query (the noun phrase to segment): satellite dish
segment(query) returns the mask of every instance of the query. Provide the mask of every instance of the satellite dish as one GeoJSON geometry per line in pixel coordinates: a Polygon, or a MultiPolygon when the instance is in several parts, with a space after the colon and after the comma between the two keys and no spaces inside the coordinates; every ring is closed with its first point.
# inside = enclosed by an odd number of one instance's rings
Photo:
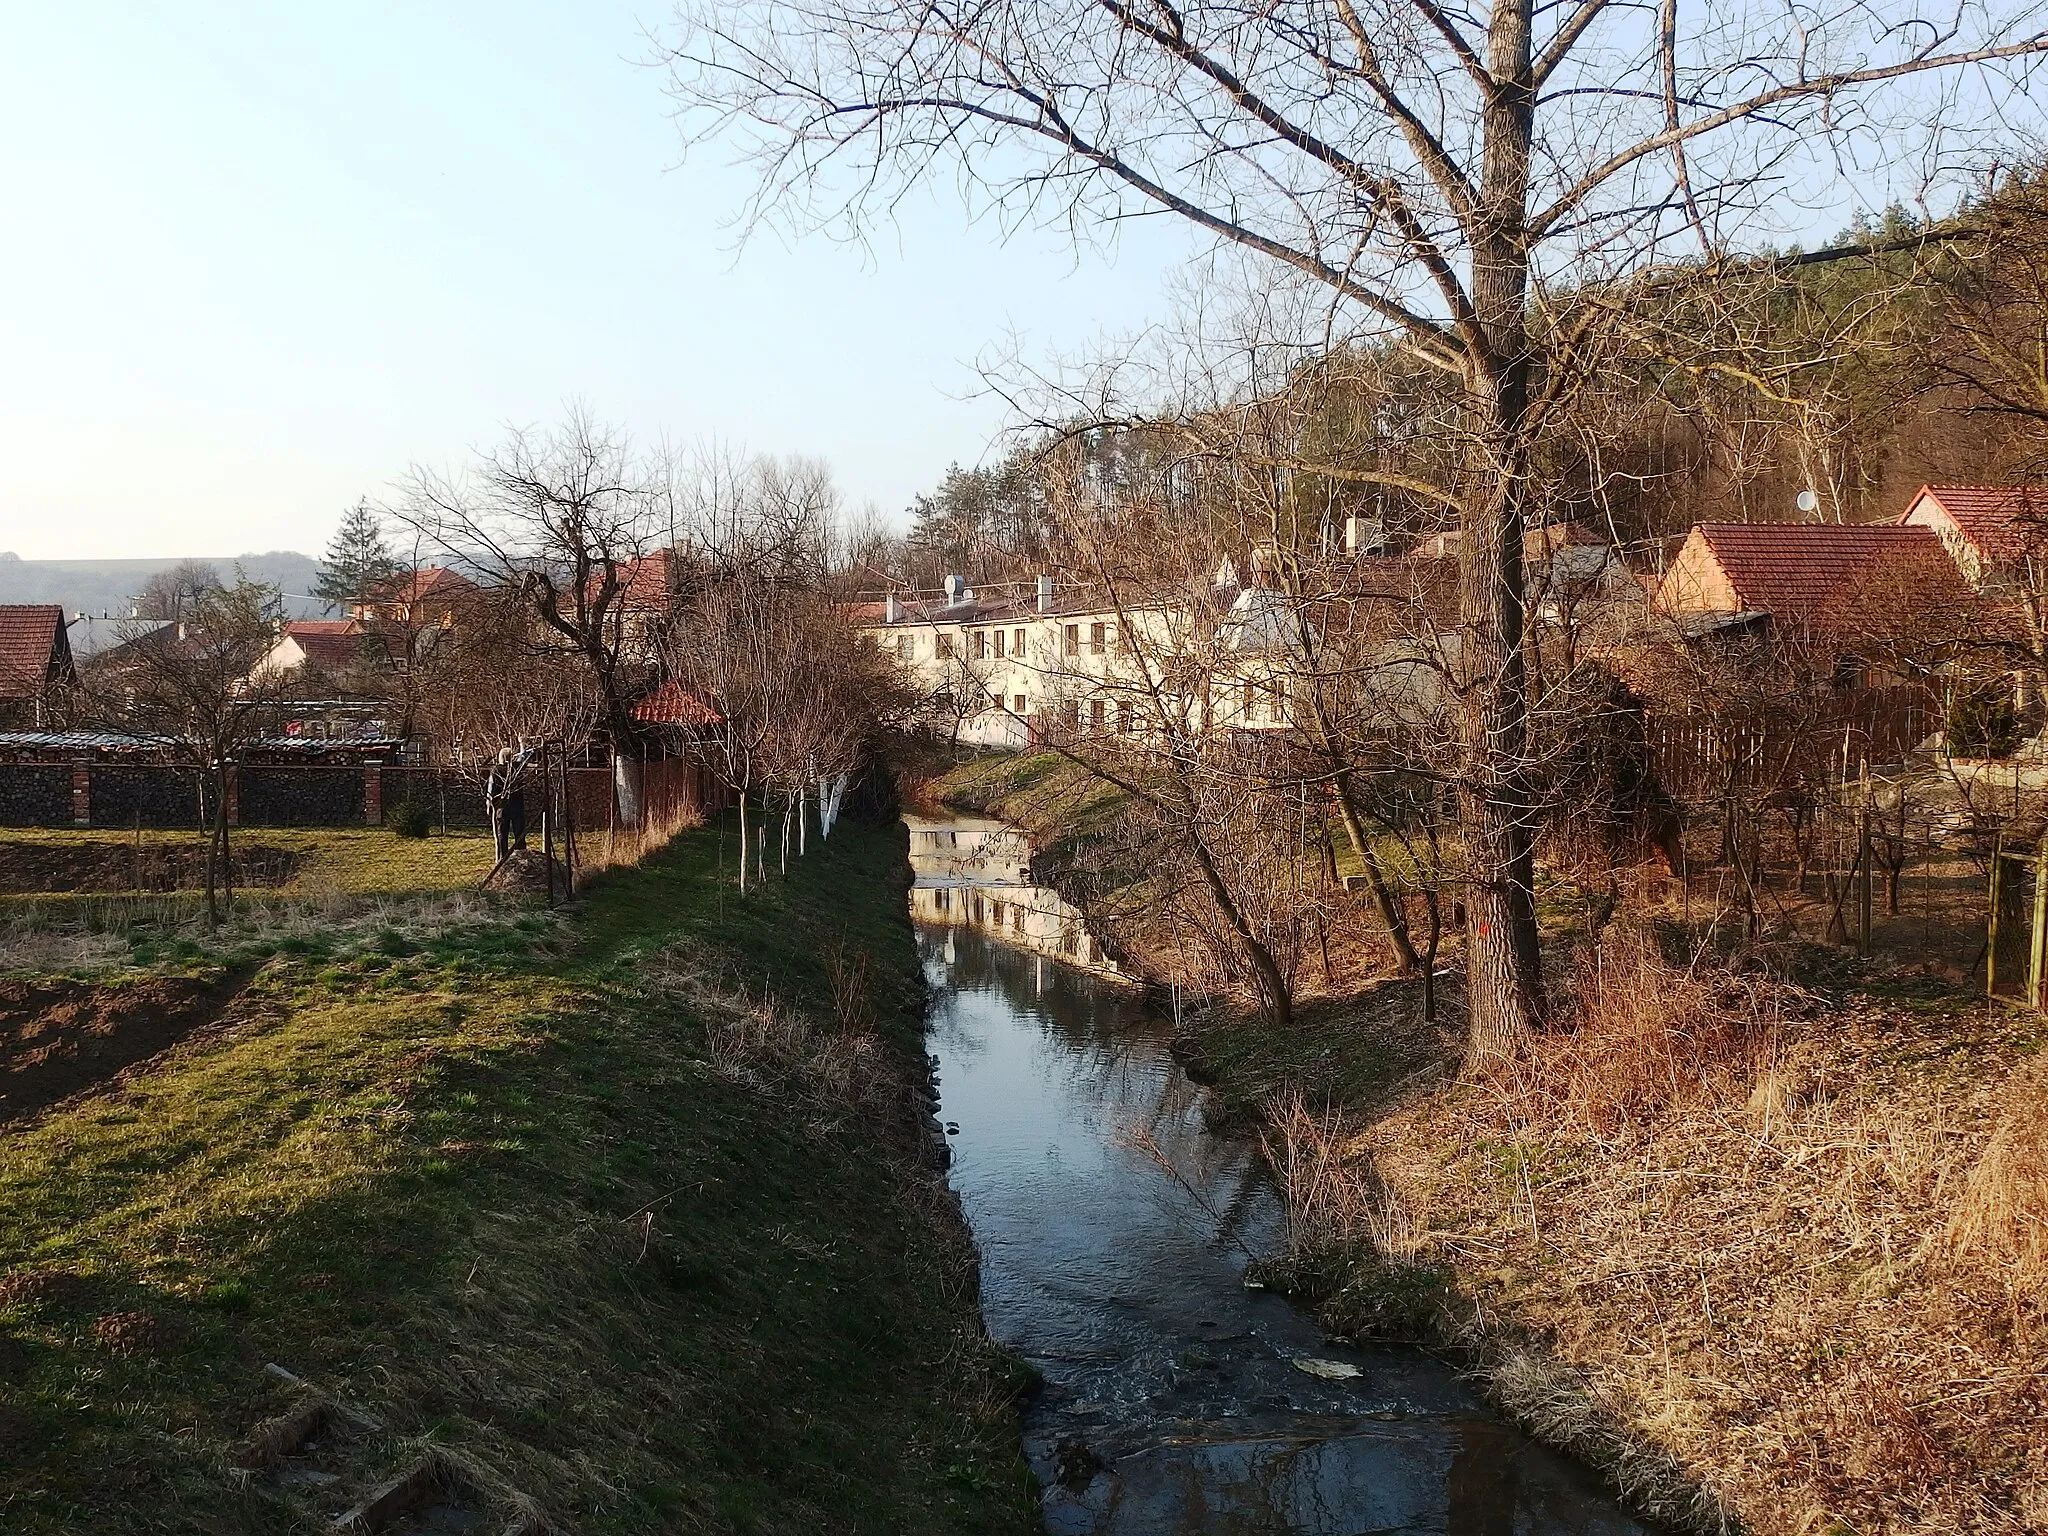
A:
{"type": "Polygon", "coordinates": [[[1811,489],[1803,489],[1797,495],[1795,502],[1797,509],[1804,514],[1811,514],[1818,510],[1819,504],[1819,499],[1815,491],[1811,489]]]}

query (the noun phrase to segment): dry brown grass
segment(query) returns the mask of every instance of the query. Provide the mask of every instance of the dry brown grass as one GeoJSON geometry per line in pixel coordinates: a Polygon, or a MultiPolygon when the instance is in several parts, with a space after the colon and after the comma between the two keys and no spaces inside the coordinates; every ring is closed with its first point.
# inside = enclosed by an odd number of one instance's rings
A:
{"type": "Polygon", "coordinates": [[[704,817],[689,805],[678,805],[661,812],[649,814],[638,829],[609,828],[579,836],[576,845],[579,879],[609,869],[635,866],[683,832],[704,825],[704,817]]]}
{"type": "MultiPolygon", "coordinates": [[[[1362,1199],[1401,1206],[1372,1220],[1403,1251],[1455,1273],[1466,1325],[1503,1402],[1534,1428],[1589,1455],[1674,1525],[1710,1529],[1725,1515],[1758,1532],[2048,1531],[2048,1311],[2041,1286],[2048,1094],[2028,1022],[1962,998],[1825,996],[1722,970],[1670,966],[1637,937],[1584,962],[1575,975],[1576,1027],[1538,1040],[1514,1069],[1436,1090],[1358,1135],[1345,1150],[1362,1199]]],[[[1344,1197],[1316,1189],[1327,1177],[1311,1154],[1302,1171],[1322,1209],[1344,1210],[1344,1197]]]]}
{"type": "Polygon", "coordinates": [[[2007,1087],[1998,1121],[1986,1149],[1971,1172],[1945,1235],[1952,1253],[1965,1262],[1975,1260],[1996,1265],[2016,1292],[2048,1290],[2048,1069],[2037,1063],[2028,1071],[2015,1074],[2007,1087]]]}
{"type": "Polygon", "coordinates": [[[1579,950],[1571,963],[1562,996],[1568,1011],[1560,1029],[1486,1082],[1508,1115],[1564,1126],[1604,1141],[1625,1136],[1673,1108],[1746,1082],[1775,1058],[1788,1003],[1796,1008],[1811,1002],[1792,989],[1758,974],[1738,974],[1704,961],[1677,967],[1663,959],[1654,933],[1646,927],[1616,927],[1598,945],[1579,950]]]}
{"type": "Polygon", "coordinates": [[[901,1088],[894,1075],[882,1069],[866,957],[829,956],[836,1017],[828,1027],[803,1011],[783,1007],[772,995],[728,987],[695,945],[674,943],[641,964],[642,980],[679,1000],[704,1023],[710,1068],[725,1079],[815,1115],[871,1111],[881,1108],[901,1088]]]}

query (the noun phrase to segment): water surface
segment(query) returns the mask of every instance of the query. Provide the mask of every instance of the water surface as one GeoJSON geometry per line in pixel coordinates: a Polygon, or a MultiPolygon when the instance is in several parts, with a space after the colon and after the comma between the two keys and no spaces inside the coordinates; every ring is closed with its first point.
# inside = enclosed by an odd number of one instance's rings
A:
{"type": "Polygon", "coordinates": [[[1058,1533],[1362,1536],[1366,1533],[1628,1533],[1641,1531],[1584,1471],[1496,1420],[1451,1370],[1417,1349],[1343,1349],[1282,1298],[1245,1285],[1246,1264],[1282,1246],[1285,1214],[1250,1143],[1205,1129],[1202,1093],[1169,1057],[1170,1028],[1117,982],[1074,909],[1029,879],[1029,850],[1015,831],[995,822],[912,820],[913,912],[934,1001],[931,1034],[955,1156],[952,1175],[982,1255],[983,1308],[992,1337],[1041,1371],[1046,1385],[1025,1410],[1025,1449],[1044,1486],[1048,1530],[1058,1533]]]}

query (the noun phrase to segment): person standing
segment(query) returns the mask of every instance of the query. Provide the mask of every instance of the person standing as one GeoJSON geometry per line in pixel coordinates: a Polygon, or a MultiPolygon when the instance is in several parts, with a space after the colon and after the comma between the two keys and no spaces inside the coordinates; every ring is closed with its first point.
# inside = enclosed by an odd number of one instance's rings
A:
{"type": "Polygon", "coordinates": [[[509,746],[501,748],[487,777],[486,796],[493,828],[496,861],[502,865],[512,851],[526,851],[526,813],[524,783],[532,752],[522,743],[517,751],[509,746]]]}

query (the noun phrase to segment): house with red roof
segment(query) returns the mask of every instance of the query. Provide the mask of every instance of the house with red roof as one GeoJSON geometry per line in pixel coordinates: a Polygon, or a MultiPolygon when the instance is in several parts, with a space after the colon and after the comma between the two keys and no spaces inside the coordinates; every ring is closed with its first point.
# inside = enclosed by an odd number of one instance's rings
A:
{"type": "Polygon", "coordinates": [[[354,619],[335,621],[295,620],[283,623],[277,642],[253,671],[257,673],[282,674],[308,669],[334,677],[353,668],[361,658],[365,633],[363,625],[354,619]]]}
{"type": "Polygon", "coordinates": [[[0,605],[0,727],[35,731],[49,727],[60,712],[68,694],[77,687],[78,677],[69,644],[65,611],[60,605],[0,605]]]}
{"type": "Polygon", "coordinates": [[[1901,525],[1931,529],[1975,591],[1994,590],[2024,581],[2026,588],[2038,588],[2042,583],[2041,574],[2028,581],[2020,566],[2048,555],[2048,487],[1923,485],[1899,519],[1901,525]]]}
{"type": "Polygon", "coordinates": [[[367,600],[349,605],[349,618],[360,623],[385,622],[414,625],[448,625],[457,610],[480,590],[475,582],[451,569],[428,565],[396,577],[368,595],[367,600]]]}
{"type": "Polygon", "coordinates": [[[1695,525],[1655,589],[1655,607],[1691,632],[1758,621],[1776,637],[1851,645],[1860,640],[1901,638],[1931,612],[1952,613],[1977,607],[1974,591],[1936,531],[1922,524],[1766,524],[1704,523],[1695,525]]]}

